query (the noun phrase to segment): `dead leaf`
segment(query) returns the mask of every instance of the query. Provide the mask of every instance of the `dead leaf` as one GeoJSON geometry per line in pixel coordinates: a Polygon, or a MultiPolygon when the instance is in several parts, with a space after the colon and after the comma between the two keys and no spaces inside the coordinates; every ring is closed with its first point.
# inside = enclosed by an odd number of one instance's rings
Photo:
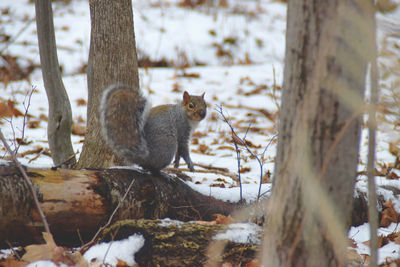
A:
{"type": "Polygon", "coordinates": [[[253,260],[247,263],[246,263],[245,267],[260,267],[261,265],[257,259],[253,259],[253,260]]]}
{"type": "Polygon", "coordinates": [[[251,170],[251,168],[247,167],[242,167],[244,168],[240,168],[240,173],[244,173],[252,171],[251,170]]]}
{"type": "Polygon", "coordinates": [[[386,227],[390,225],[392,222],[396,223],[400,220],[399,219],[400,214],[396,212],[395,208],[394,210],[394,205],[391,200],[388,201],[383,203],[384,210],[382,212],[382,217],[380,222],[380,226],[382,227],[386,227]]]}
{"type": "Polygon", "coordinates": [[[15,267],[20,267],[25,266],[29,264],[29,262],[24,261],[16,259],[12,254],[5,259],[1,259],[0,262],[0,266],[15,267]]]}
{"type": "Polygon", "coordinates": [[[117,259],[117,265],[115,266],[120,267],[129,267],[129,265],[125,262],[119,259],[117,259]]]}
{"type": "Polygon", "coordinates": [[[214,187],[225,188],[226,187],[224,183],[216,183],[214,184],[210,184],[210,187],[214,187]]]}
{"type": "Polygon", "coordinates": [[[73,124],[72,129],[72,134],[80,136],[85,136],[86,130],[86,126],[77,124],[73,124]]]}
{"type": "Polygon", "coordinates": [[[18,144],[21,145],[28,145],[32,143],[32,141],[27,141],[26,139],[16,138],[15,138],[18,144]]]}
{"type": "Polygon", "coordinates": [[[198,138],[207,136],[207,134],[199,131],[197,131],[193,133],[192,136],[194,137],[198,137],[198,138]]]}
{"type": "Polygon", "coordinates": [[[23,116],[23,113],[16,108],[15,107],[15,102],[10,100],[0,100],[0,117],[9,117],[16,116],[14,117],[23,116]]]}
{"type": "Polygon", "coordinates": [[[28,155],[36,154],[45,155],[51,157],[51,153],[50,153],[49,149],[45,148],[41,146],[35,146],[35,148],[31,150],[29,150],[19,154],[19,156],[24,157],[28,155]]]}
{"type": "Polygon", "coordinates": [[[396,180],[400,178],[395,172],[391,171],[386,175],[386,178],[392,180],[396,180]]]}
{"type": "Polygon", "coordinates": [[[237,149],[233,148],[235,147],[229,146],[224,145],[222,146],[217,147],[217,150],[225,150],[225,149],[234,151],[237,149]]]}
{"type": "Polygon", "coordinates": [[[35,245],[30,245],[25,248],[26,252],[22,258],[23,260],[28,262],[32,262],[40,260],[51,260],[53,257],[54,252],[56,251],[57,247],[51,234],[47,233],[48,232],[43,232],[43,237],[46,243],[47,244],[35,245]]]}
{"type": "Polygon", "coordinates": [[[87,104],[86,100],[82,98],[76,100],[77,106],[86,106],[87,104]]]}
{"type": "Polygon", "coordinates": [[[28,128],[33,129],[35,129],[39,127],[40,125],[40,120],[32,120],[34,121],[29,121],[28,124],[28,128]]]}
{"type": "Polygon", "coordinates": [[[22,258],[22,260],[30,263],[41,260],[49,260],[55,262],[56,264],[63,263],[69,266],[73,266],[77,265],[80,267],[86,267],[88,266],[87,262],[83,259],[82,255],[78,252],[71,253],[71,252],[62,247],[57,246],[51,234],[46,232],[42,232],[46,244],[34,245],[30,245],[25,248],[26,252],[22,258]]]}
{"type": "Polygon", "coordinates": [[[46,122],[48,121],[48,117],[44,114],[42,114],[44,113],[40,114],[39,119],[43,121],[47,121],[46,122]]]}
{"type": "Polygon", "coordinates": [[[225,216],[221,214],[213,214],[213,216],[216,216],[215,222],[217,223],[215,224],[221,224],[226,225],[236,222],[230,215],[226,216],[225,216]]]}
{"type": "Polygon", "coordinates": [[[200,78],[200,74],[198,73],[189,73],[183,72],[185,73],[176,75],[176,77],[180,77],[191,78],[200,78]]]}
{"type": "Polygon", "coordinates": [[[36,66],[30,61],[28,60],[24,60],[20,58],[14,56],[6,55],[2,55],[2,61],[6,62],[6,64],[2,64],[2,66],[0,66],[0,81],[6,84],[12,81],[15,81],[24,79],[28,79],[30,74],[32,73],[36,66]],[[26,61],[22,63],[27,67],[22,67],[20,63],[21,60],[26,61]]]}
{"type": "Polygon", "coordinates": [[[396,157],[400,157],[400,144],[396,144],[392,142],[390,142],[389,145],[389,151],[392,155],[396,157]]]}

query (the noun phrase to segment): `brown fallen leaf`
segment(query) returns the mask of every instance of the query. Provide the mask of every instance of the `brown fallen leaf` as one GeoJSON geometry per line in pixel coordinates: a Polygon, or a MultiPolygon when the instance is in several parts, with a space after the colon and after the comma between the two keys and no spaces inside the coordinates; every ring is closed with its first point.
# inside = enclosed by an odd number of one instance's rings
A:
{"type": "Polygon", "coordinates": [[[392,142],[390,142],[389,145],[389,151],[392,155],[396,157],[400,157],[400,145],[398,142],[397,144],[392,142]]]}
{"type": "Polygon", "coordinates": [[[72,129],[72,134],[80,136],[85,136],[86,130],[86,126],[77,124],[73,124],[72,129]]]}
{"type": "Polygon", "coordinates": [[[30,263],[41,260],[49,260],[55,262],[56,264],[63,263],[69,266],[87,267],[88,263],[83,259],[82,255],[78,252],[73,252],[69,251],[62,247],[57,246],[51,234],[46,232],[42,232],[46,244],[34,245],[30,245],[25,248],[26,252],[22,258],[22,260],[30,263]]]}
{"type": "Polygon", "coordinates": [[[215,220],[216,224],[221,224],[226,225],[237,222],[230,216],[231,215],[225,216],[221,214],[212,214],[217,217],[216,218],[215,220]]]}
{"type": "Polygon", "coordinates": [[[119,259],[117,259],[117,265],[115,266],[120,267],[129,267],[129,265],[125,262],[119,259]]]}
{"type": "Polygon", "coordinates": [[[247,263],[246,263],[245,267],[260,267],[261,265],[257,259],[253,259],[253,260],[247,263]]]}
{"type": "Polygon", "coordinates": [[[380,222],[380,226],[385,227],[389,226],[392,222],[396,223],[399,222],[400,214],[396,212],[396,211],[394,208],[394,202],[393,204],[391,200],[388,201],[383,203],[384,210],[382,212],[382,217],[380,222]]]}
{"type": "Polygon", "coordinates": [[[8,257],[4,259],[0,259],[0,266],[15,267],[20,267],[25,266],[29,264],[28,262],[16,259],[13,255],[9,255],[8,257]]]}
{"type": "Polygon", "coordinates": [[[39,127],[40,126],[40,122],[42,121],[38,120],[31,120],[33,121],[29,121],[28,124],[28,128],[33,129],[35,129],[39,127]]]}
{"type": "Polygon", "coordinates": [[[16,116],[14,117],[23,116],[23,113],[16,108],[13,106],[15,106],[15,102],[10,100],[5,100],[1,99],[0,102],[0,117],[9,117],[16,116]]]}
{"type": "Polygon", "coordinates": [[[86,106],[87,104],[86,100],[82,98],[78,99],[76,101],[77,106],[86,106]]]}

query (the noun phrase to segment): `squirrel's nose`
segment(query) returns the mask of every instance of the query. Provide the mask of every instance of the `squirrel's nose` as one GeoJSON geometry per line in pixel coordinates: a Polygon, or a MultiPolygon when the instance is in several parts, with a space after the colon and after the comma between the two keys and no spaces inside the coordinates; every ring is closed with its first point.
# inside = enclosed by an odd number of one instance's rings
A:
{"type": "Polygon", "coordinates": [[[200,118],[204,118],[205,116],[205,111],[203,110],[199,110],[198,114],[202,117],[200,118]]]}

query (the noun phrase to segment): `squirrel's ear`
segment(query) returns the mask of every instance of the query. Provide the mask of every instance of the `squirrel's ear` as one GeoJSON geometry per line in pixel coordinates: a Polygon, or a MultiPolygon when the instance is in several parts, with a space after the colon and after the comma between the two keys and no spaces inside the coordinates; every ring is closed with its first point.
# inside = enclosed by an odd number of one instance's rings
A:
{"type": "Polygon", "coordinates": [[[184,91],[183,98],[183,102],[185,105],[189,102],[190,96],[188,92],[186,91],[184,91]]]}
{"type": "Polygon", "coordinates": [[[204,101],[204,99],[205,91],[204,93],[203,91],[203,94],[201,96],[204,101]]]}

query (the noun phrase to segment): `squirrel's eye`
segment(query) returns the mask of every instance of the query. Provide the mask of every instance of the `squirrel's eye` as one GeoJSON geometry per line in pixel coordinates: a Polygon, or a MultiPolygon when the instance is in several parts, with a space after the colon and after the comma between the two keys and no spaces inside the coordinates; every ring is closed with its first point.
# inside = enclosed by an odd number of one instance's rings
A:
{"type": "Polygon", "coordinates": [[[193,109],[194,107],[193,103],[189,103],[188,107],[189,105],[189,108],[193,109]]]}

